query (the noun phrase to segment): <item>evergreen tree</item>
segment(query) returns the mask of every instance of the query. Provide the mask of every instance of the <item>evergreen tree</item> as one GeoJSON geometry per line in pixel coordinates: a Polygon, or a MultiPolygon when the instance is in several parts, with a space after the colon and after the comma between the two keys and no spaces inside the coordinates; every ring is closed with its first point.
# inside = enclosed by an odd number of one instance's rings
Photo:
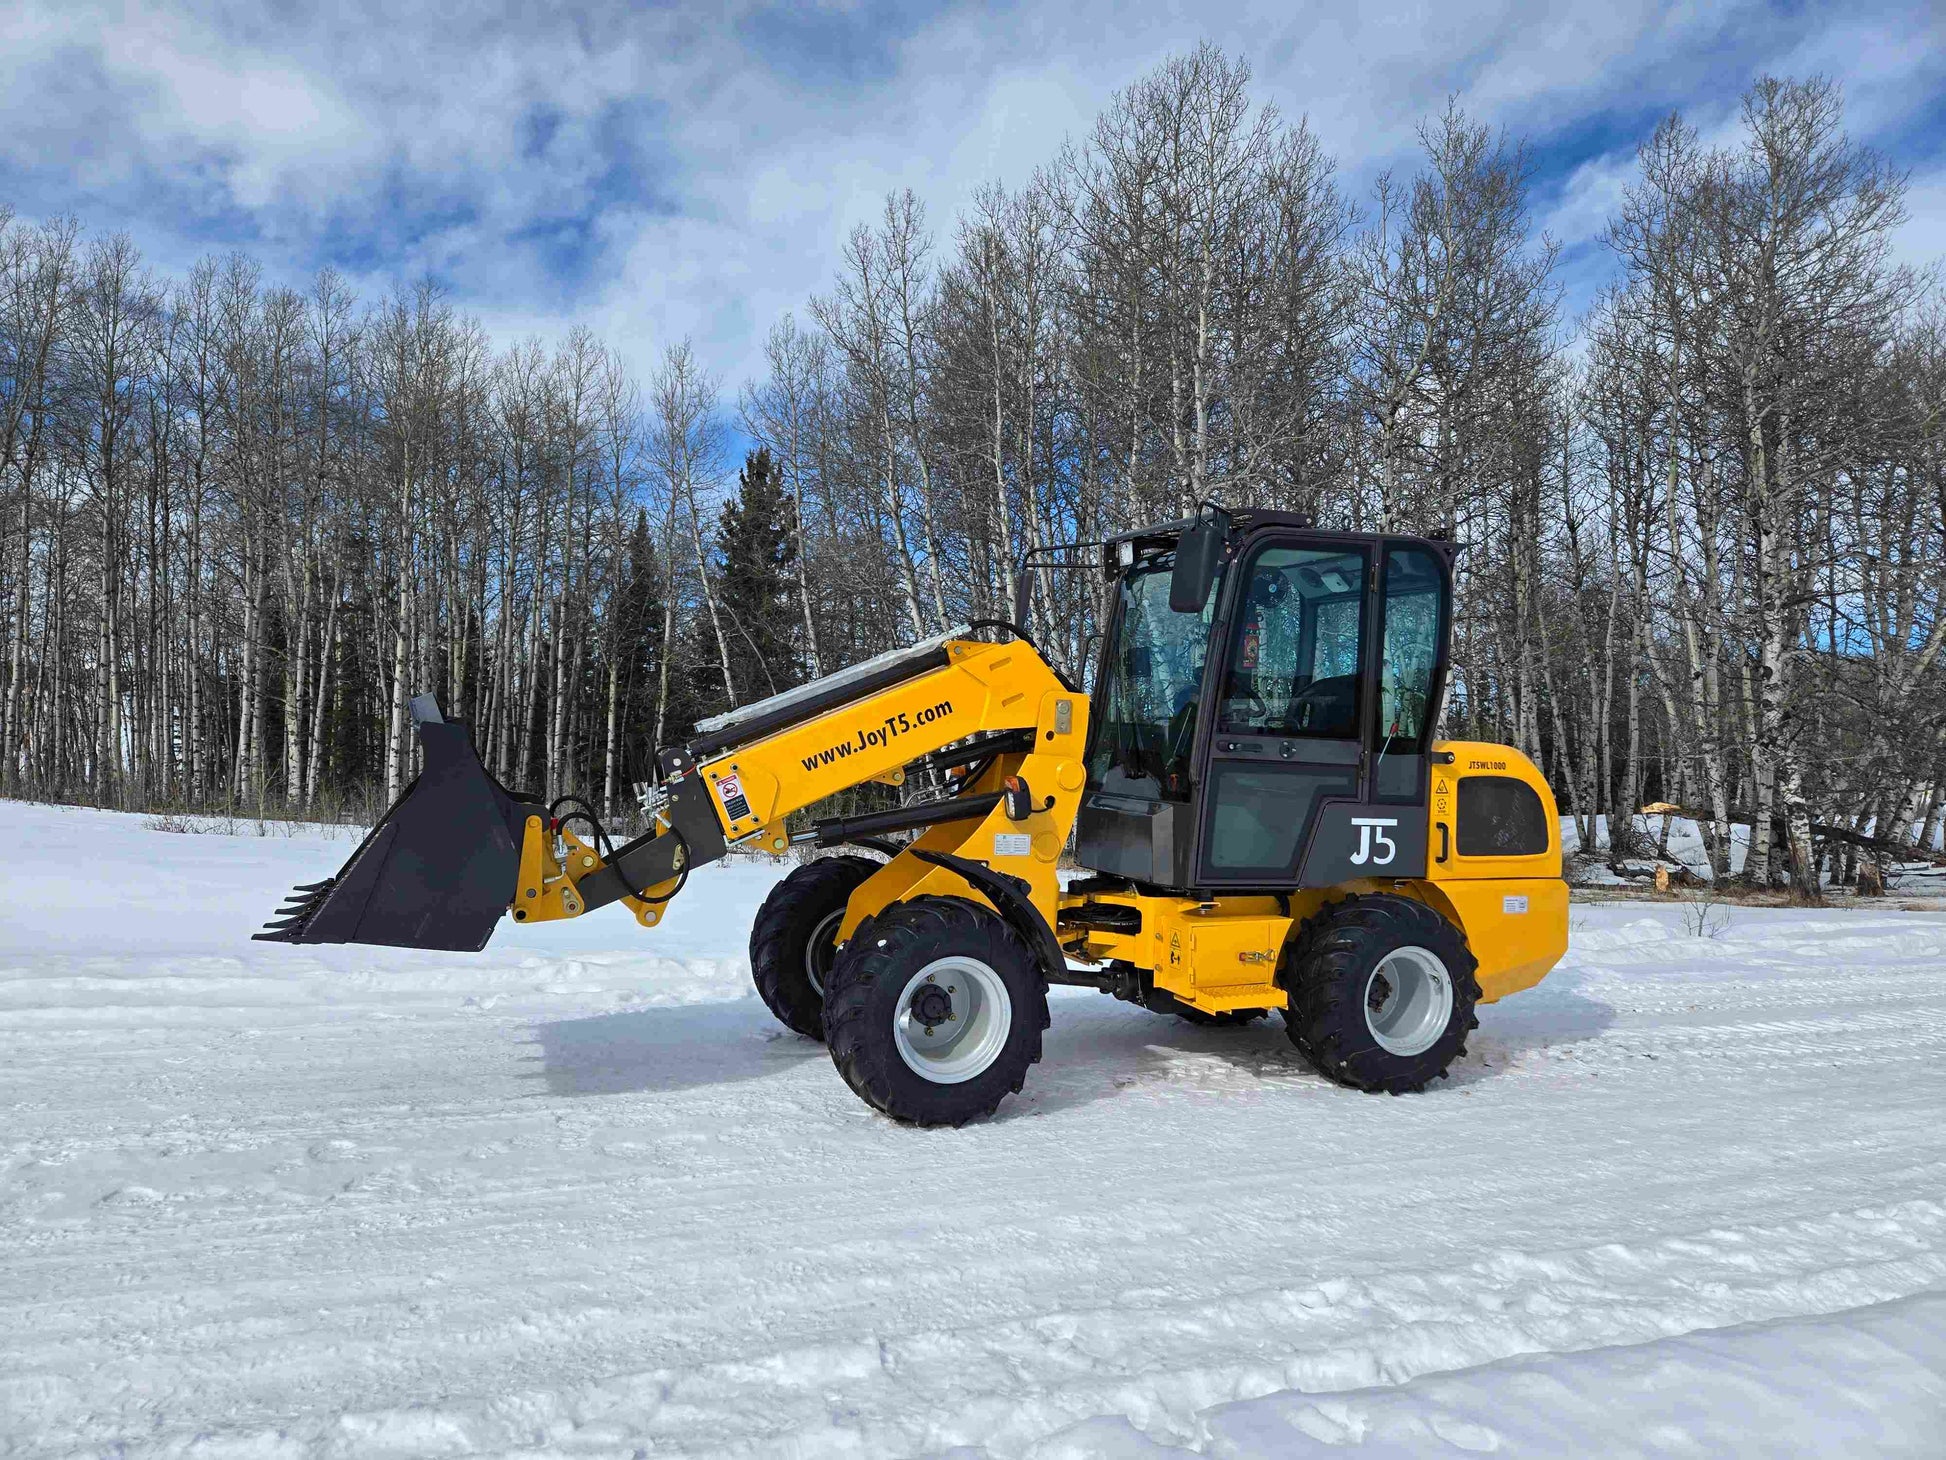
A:
{"type": "Polygon", "coordinates": [[[639,508],[627,543],[625,577],[616,602],[616,652],[620,657],[621,785],[654,778],[653,738],[663,624],[663,585],[646,511],[639,508]]]}
{"type": "Polygon", "coordinates": [[[724,614],[734,681],[745,698],[754,701],[800,682],[801,666],[795,643],[797,623],[792,572],[796,555],[789,527],[790,505],[767,447],[750,453],[739,476],[738,493],[722,508],[717,535],[719,611],[724,614]]]}

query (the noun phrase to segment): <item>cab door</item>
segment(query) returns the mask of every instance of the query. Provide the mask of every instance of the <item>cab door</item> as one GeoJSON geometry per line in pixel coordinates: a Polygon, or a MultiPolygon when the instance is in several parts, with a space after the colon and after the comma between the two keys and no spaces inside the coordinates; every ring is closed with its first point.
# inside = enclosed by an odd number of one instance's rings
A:
{"type": "MultiPolygon", "coordinates": [[[[1247,541],[1229,578],[1220,628],[1224,641],[1204,693],[1204,767],[1195,882],[1198,887],[1287,889],[1298,885],[1306,850],[1328,806],[1363,801],[1371,695],[1373,544],[1369,539],[1336,539],[1324,534],[1278,535],[1247,541]]],[[[1383,846],[1367,846],[1366,858],[1385,855],[1383,846]]],[[[1386,828],[1360,828],[1367,835],[1386,828]]]]}

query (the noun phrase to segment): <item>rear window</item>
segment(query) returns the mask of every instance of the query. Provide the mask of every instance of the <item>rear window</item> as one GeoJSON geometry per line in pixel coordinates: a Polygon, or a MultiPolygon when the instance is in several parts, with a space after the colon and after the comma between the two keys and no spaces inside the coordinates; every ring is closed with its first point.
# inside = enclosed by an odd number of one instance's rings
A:
{"type": "Polygon", "coordinates": [[[1541,855],[1547,852],[1549,844],[1547,818],[1541,799],[1531,787],[1517,778],[1494,776],[1463,777],[1458,784],[1456,841],[1459,855],[1476,857],[1541,855]]]}

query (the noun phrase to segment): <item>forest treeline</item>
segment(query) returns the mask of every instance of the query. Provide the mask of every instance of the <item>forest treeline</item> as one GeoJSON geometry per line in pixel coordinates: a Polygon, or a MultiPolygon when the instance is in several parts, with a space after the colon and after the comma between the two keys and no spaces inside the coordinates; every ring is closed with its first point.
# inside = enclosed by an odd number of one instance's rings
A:
{"type": "MultiPolygon", "coordinates": [[[[1845,133],[1839,92],[1824,80],[1758,82],[1720,144],[1673,116],[1646,142],[1605,234],[1617,277],[1584,320],[1564,317],[1553,245],[1532,219],[1527,147],[1451,108],[1423,124],[1417,166],[1352,197],[1308,126],[1252,99],[1246,65],[1204,46],[1134,83],[1022,188],[991,187],[939,224],[906,192],[849,237],[831,286],[769,331],[763,375],[732,394],[683,341],[642,382],[588,332],[498,347],[429,283],[365,304],[329,269],[301,290],[270,285],[244,254],[158,279],[125,237],[89,237],[74,220],[0,223],[0,609],[6,644],[0,791],[126,807],[199,806],[369,816],[413,774],[407,696],[427,688],[472,725],[487,765],[509,784],[581,791],[613,810],[692,720],[969,618],[1008,616],[1025,551],[1180,515],[1200,499],[1309,511],[1327,526],[1448,532],[1462,544],[1447,733],[1513,742],[1539,759],[1592,846],[1595,815],[1611,816],[1613,857],[1632,853],[1629,811],[1655,799],[1697,809],[1719,869],[1736,821],[1750,826],[1752,876],[1815,886],[1823,826],[1931,842],[1946,789],[1946,326],[1934,275],[1894,263],[1906,179],[1845,133]]],[[[1035,572],[1028,628],[1066,668],[1086,676],[1098,643],[1102,582],[1091,572],[1035,572]]]]}

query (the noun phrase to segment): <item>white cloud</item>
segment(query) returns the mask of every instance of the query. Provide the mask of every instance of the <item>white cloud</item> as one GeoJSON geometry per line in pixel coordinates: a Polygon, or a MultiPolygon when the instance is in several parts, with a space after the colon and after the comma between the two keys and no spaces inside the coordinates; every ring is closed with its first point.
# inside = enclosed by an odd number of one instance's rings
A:
{"type": "MultiPolygon", "coordinates": [[[[72,208],[98,226],[128,226],[162,266],[177,269],[201,248],[241,238],[287,278],[336,257],[369,294],[432,268],[498,332],[553,333],[584,319],[640,364],[684,334],[735,384],[754,367],[764,329],[828,282],[848,228],[877,215],[886,189],[911,185],[927,203],[945,245],[955,208],[988,178],[1020,184],[1125,83],[1205,35],[1255,64],[1259,95],[1309,120],[1356,190],[1381,167],[1410,160],[1416,123],[1455,92],[1475,114],[1548,143],[1564,131],[1680,106],[1709,132],[1731,124],[1737,94],[1756,70],[1828,70],[1846,81],[1859,130],[1896,137],[1945,87],[1939,18],[1891,9],[1876,17],[1766,10],[1755,0],[1700,6],[1597,0],[1546,8],[1499,0],[1463,5],[1288,3],[1122,5],[1096,0],[1004,11],[955,5],[918,24],[837,7],[770,12],[749,4],[648,9],[619,0],[591,0],[566,13],[396,5],[290,11],[188,3],[138,9],[68,0],[18,0],[0,16],[0,194],[44,213],[72,208]],[[562,250],[581,258],[585,273],[560,270],[562,250]]],[[[1537,200],[1537,218],[1570,247],[1595,238],[1633,167],[1633,137],[1595,127],[1584,158],[1537,200]]],[[[1939,251],[1942,226],[1935,175],[1900,246],[1939,251]]],[[[1586,253],[1574,266],[1585,282],[1597,265],[1586,253]]]]}
{"type": "Polygon", "coordinates": [[[1896,261],[1920,268],[1946,264],[1946,165],[1912,177],[1906,200],[1907,220],[1893,238],[1893,256],[1896,261]]]}

